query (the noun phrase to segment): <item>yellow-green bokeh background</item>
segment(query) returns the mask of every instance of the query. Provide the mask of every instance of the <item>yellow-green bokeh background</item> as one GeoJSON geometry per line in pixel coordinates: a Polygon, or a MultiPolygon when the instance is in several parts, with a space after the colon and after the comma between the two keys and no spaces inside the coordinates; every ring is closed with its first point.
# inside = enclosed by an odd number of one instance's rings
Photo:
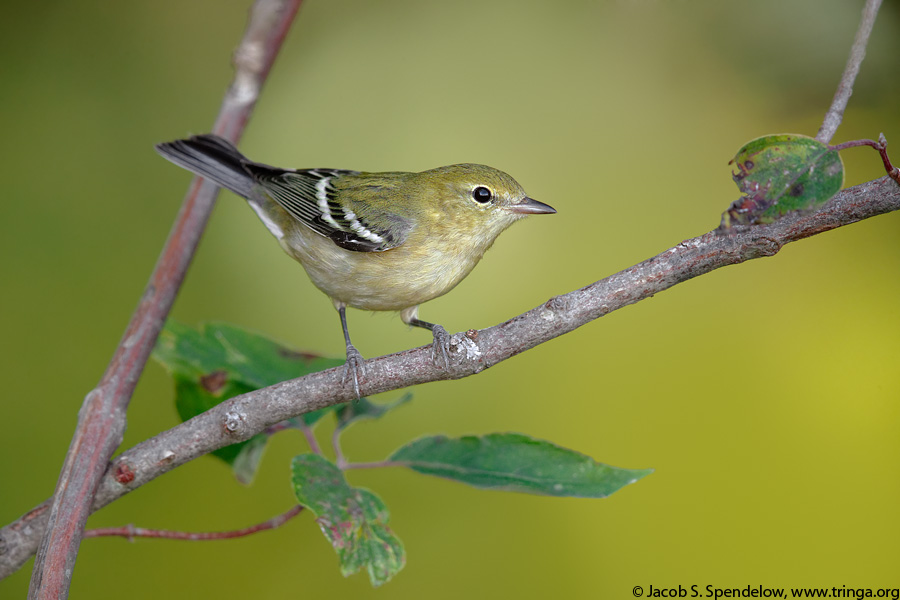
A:
{"type": "MultiPolygon", "coordinates": [[[[351,459],[374,461],[419,434],[519,431],[570,447],[616,466],[657,469],[653,475],[605,500],[558,499],[484,492],[398,470],[353,472],[350,480],[383,496],[409,555],[406,569],[382,590],[373,591],[364,576],[342,579],[333,553],[308,514],[275,532],[232,541],[197,544],[163,541],[88,540],[82,546],[72,586],[72,598],[492,597],[629,598],[633,586],[805,586],[898,587],[900,362],[900,215],[890,214],[789,246],[775,257],[717,271],[588,325],[473,378],[416,388],[414,402],[380,422],[360,425],[344,437],[351,459]]],[[[849,0],[679,1],[306,0],[241,144],[252,158],[283,166],[418,170],[463,161],[488,163],[512,173],[533,196],[557,207],[559,215],[530,219],[509,231],[458,290],[423,307],[422,316],[455,331],[489,326],[711,229],[736,193],[726,161],[745,141],[765,133],[815,133],[844,65],[862,2],[849,0]]],[[[230,75],[229,56],[245,24],[248,0],[163,0],[120,3],[88,0],[5,5],[0,23],[2,165],[0,351],[4,427],[0,440],[0,521],[8,523],[51,494],[82,398],[99,378],[139,298],[190,177],[152,152],[154,142],[209,130],[230,75]]],[[[241,202],[223,194],[173,312],[181,321],[223,320],[263,332],[299,348],[340,356],[343,346],[335,312],[241,202]]],[[[148,485],[92,517],[89,524],[211,530],[243,527],[289,508],[288,460],[305,447],[297,434],[276,437],[254,486],[242,489],[219,462],[204,457],[148,485]]],[[[900,21],[897,2],[886,2],[837,142],[884,133],[898,143],[900,21]]],[[[125,448],[177,423],[170,384],[159,365],[149,365],[131,405],[125,448]]],[[[350,314],[355,343],[370,357],[428,342],[427,334],[404,328],[395,316],[350,314]]],[[[873,150],[845,151],[848,186],[884,174],[873,150]]],[[[32,563],[0,585],[1,598],[23,598],[32,563]]]]}

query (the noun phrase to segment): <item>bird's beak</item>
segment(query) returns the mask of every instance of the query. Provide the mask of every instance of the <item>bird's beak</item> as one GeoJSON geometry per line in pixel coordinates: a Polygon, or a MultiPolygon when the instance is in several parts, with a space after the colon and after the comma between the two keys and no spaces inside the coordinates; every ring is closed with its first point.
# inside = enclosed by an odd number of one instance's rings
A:
{"type": "Polygon", "coordinates": [[[553,214],[557,212],[554,208],[546,204],[527,197],[520,202],[509,206],[509,211],[522,214],[553,214]]]}

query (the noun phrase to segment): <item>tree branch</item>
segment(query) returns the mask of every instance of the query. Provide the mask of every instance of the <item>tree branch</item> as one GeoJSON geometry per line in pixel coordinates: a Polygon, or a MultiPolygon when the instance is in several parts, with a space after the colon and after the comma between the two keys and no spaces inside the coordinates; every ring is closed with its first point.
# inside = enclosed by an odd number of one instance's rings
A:
{"type": "MultiPolygon", "coordinates": [[[[0,579],[18,569],[35,550],[45,531],[32,576],[29,598],[65,598],[87,515],[177,466],[216,449],[246,439],[284,419],[352,399],[340,383],[342,369],[332,369],[236,397],[125,452],[105,469],[109,458],[122,439],[128,402],[182,281],[211,210],[217,188],[194,179],[145,292],[119,346],[98,386],[86,396],[54,497],[0,531],[0,579]],[[226,421],[239,427],[223,427],[226,421]]],[[[453,336],[453,362],[446,370],[435,366],[430,359],[430,346],[367,361],[368,375],[359,390],[367,395],[441,379],[454,379],[468,376],[602,316],[719,267],[777,253],[784,244],[900,208],[900,188],[887,177],[842,191],[823,208],[808,215],[791,215],[771,225],[735,228],[726,233],[716,231],[684,242],[655,257],[580,290],[551,299],[543,305],[495,327],[453,336]]],[[[257,0],[244,39],[234,57],[236,72],[213,131],[235,142],[240,136],[281,43],[302,0],[257,0]]],[[[828,144],[842,120],[881,0],[867,0],[847,66],[816,139],[828,144]]]]}
{"type": "MultiPolygon", "coordinates": [[[[609,313],[659,293],[675,285],[721,267],[775,254],[786,244],[874,216],[900,209],[900,187],[888,176],[841,191],[820,209],[807,215],[791,214],[773,224],[735,227],[725,233],[715,230],[677,245],[652,258],[581,289],[557,297],[506,322],[487,329],[452,335],[450,367],[445,369],[432,363],[430,345],[367,360],[367,375],[360,383],[360,390],[365,396],[438,380],[457,379],[474,374],[609,313]]],[[[210,410],[127,450],[110,464],[94,497],[94,511],[170,470],[218,448],[245,440],[283,420],[320,408],[355,399],[355,392],[342,385],[343,366],[281,383],[227,400],[210,410]]],[[[0,579],[19,568],[33,552],[47,523],[46,502],[0,531],[0,579]]]]}
{"type": "Polygon", "coordinates": [[[853,86],[866,53],[866,49],[882,0],[866,0],[862,13],[861,21],[846,65],[831,105],[816,136],[817,140],[825,144],[830,142],[841,122],[850,97],[853,91],[853,86]]]}
{"type": "MultiPolygon", "coordinates": [[[[113,453],[121,442],[126,422],[125,413],[136,384],[177,294],[213,207],[218,187],[194,178],[146,289],[117,349],[97,387],[86,395],[79,414],[79,420],[59,477],[52,504],[41,514],[46,517],[45,532],[32,573],[29,598],[55,599],[66,598],[86,520],[91,511],[95,491],[113,453]]],[[[235,77],[225,97],[213,131],[233,141],[238,141],[301,0],[258,0],[252,10],[247,30],[234,58],[235,77]]]]}

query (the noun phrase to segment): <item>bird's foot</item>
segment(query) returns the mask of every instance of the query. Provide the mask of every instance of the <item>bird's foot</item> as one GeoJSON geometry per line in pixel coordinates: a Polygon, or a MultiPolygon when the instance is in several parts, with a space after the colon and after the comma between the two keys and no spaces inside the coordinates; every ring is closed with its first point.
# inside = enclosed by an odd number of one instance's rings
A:
{"type": "Polygon", "coordinates": [[[432,329],[433,336],[432,355],[432,359],[435,364],[439,364],[439,357],[442,357],[442,361],[445,368],[449,369],[450,365],[449,352],[451,337],[445,329],[439,325],[434,325],[432,329]]]}
{"type": "Polygon", "coordinates": [[[359,386],[359,376],[365,377],[366,371],[364,358],[352,344],[347,346],[346,351],[346,359],[344,375],[341,382],[345,384],[352,380],[354,389],[357,399],[361,398],[359,386]]]}

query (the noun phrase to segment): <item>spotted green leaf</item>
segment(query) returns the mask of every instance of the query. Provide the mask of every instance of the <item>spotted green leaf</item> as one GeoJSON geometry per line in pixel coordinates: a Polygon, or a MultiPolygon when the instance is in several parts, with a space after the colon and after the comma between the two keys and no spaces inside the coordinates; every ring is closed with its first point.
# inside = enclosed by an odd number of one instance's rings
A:
{"type": "Polygon", "coordinates": [[[727,229],[735,225],[746,225],[772,223],[790,212],[812,210],[824,204],[842,188],[844,175],[843,164],[838,152],[813,138],[797,134],[781,134],[761,137],[751,141],[741,148],[731,162],[736,167],[733,177],[743,196],[732,204],[722,217],[721,229],[727,229]]]}
{"type": "Polygon", "coordinates": [[[313,513],[322,531],[338,554],[342,575],[348,576],[363,569],[367,570],[372,585],[376,587],[387,582],[402,569],[405,563],[405,553],[402,543],[392,532],[388,526],[389,512],[380,498],[370,491],[349,485],[340,469],[323,457],[315,454],[303,454],[295,457],[292,462],[292,481],[298,502],[313,513]]]}

